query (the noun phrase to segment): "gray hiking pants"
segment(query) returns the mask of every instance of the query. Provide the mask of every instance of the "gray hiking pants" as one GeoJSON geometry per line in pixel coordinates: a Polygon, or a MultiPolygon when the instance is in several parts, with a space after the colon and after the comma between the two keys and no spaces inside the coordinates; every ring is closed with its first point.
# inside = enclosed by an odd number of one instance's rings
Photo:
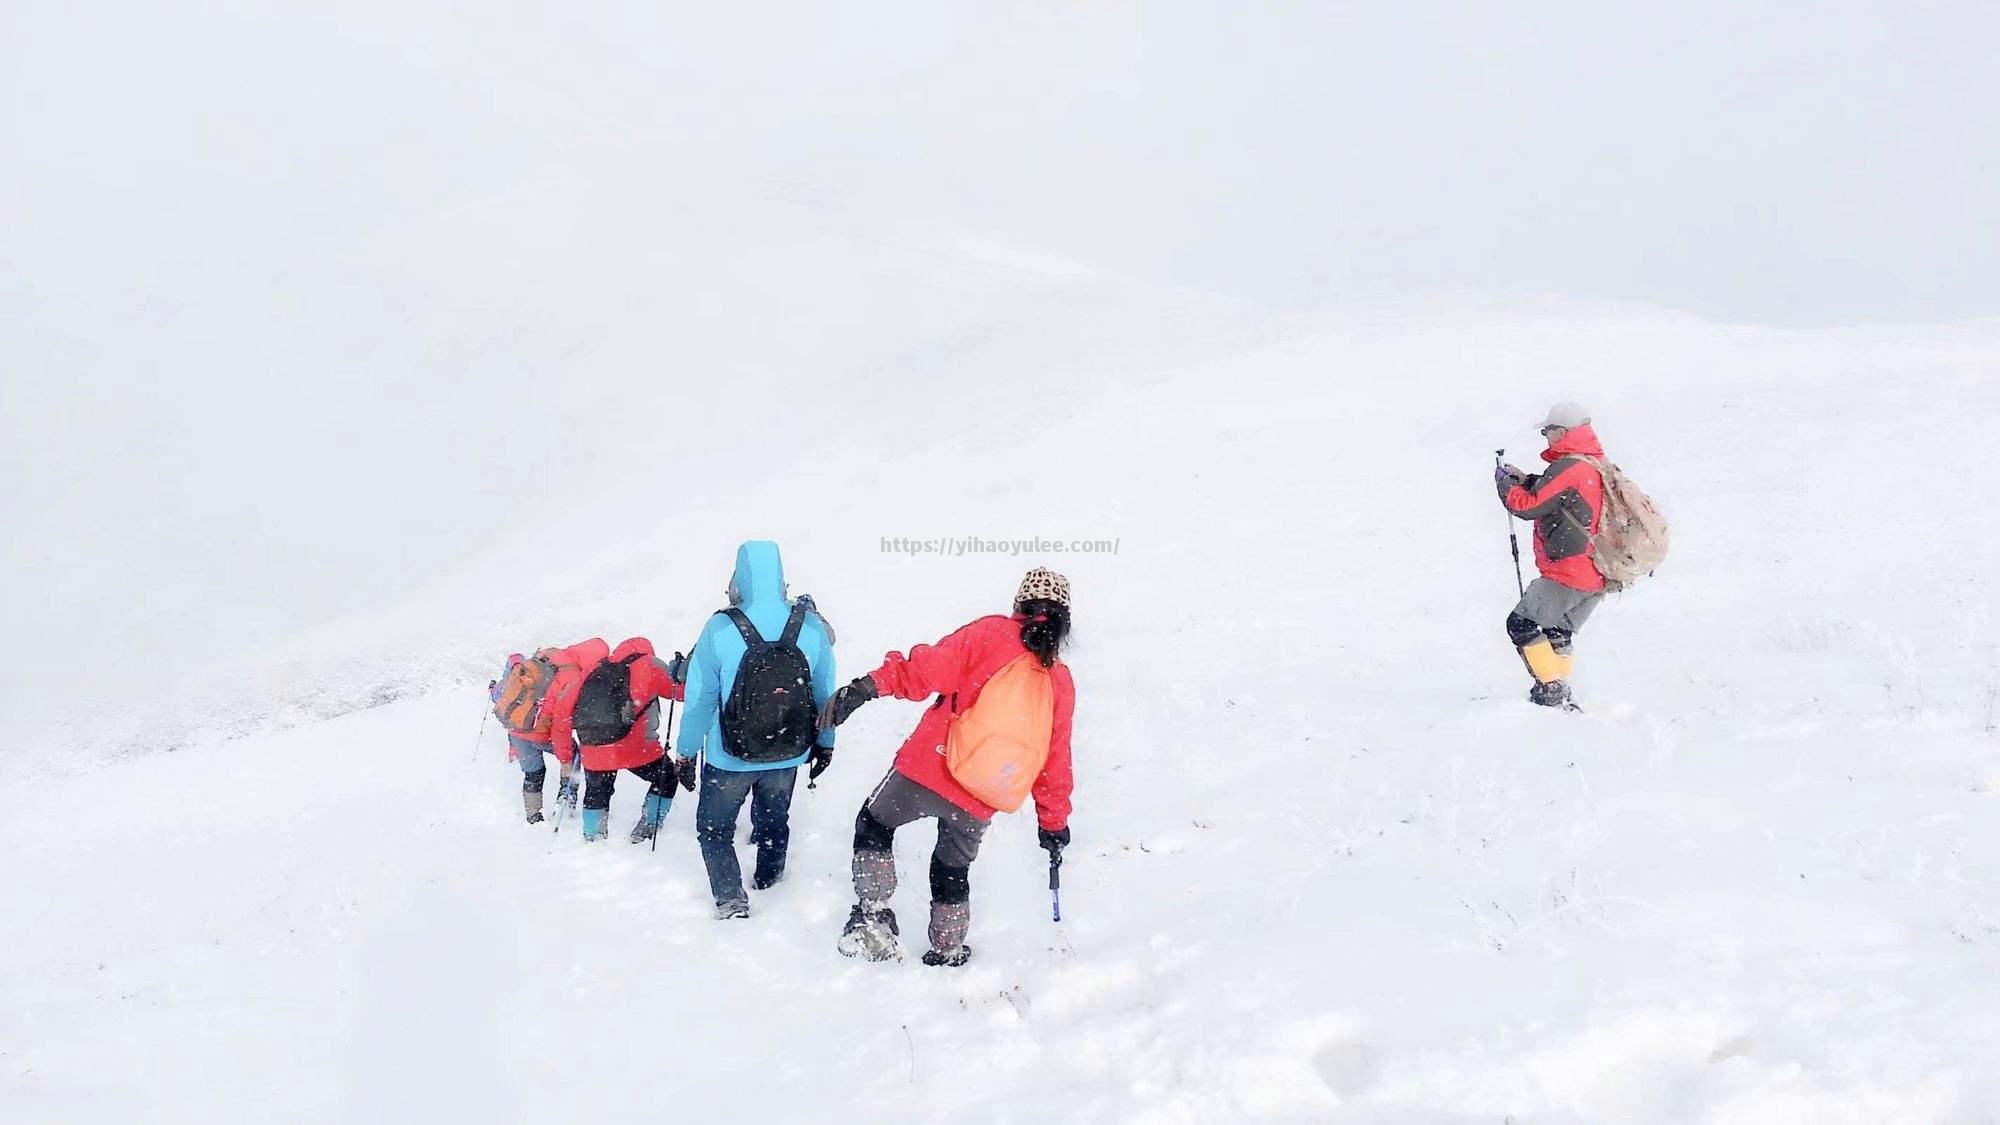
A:
{"type": "Polygon", "coordinates": [[[1557,652],[1567,652],[1571,636],[1583,626],[1603,599],[1603,593],[1580,591],[1545,578],[1539,577],[1527,586],[1525,593],[1509,615],[1507,625],[1510,638],[1518,646],[1532,642],[1536,631],[1546,635],[1557,652]]]}
{"type": "Polygon", "coordinates": [[[864,804],[857,817],[852,870],[857,898],[864,908],[874,910],[885,907],[896,889],[897,879],[892,840],[896,829],[920,819],[933,818],[938,821],[938,835],[929,867],[932,897],[929,937],[933,948],[950,951],[963,944],[969,925],[969,867],[976,858],[988,823],[962,810],[947,799],[892,769],[864,804]]]}

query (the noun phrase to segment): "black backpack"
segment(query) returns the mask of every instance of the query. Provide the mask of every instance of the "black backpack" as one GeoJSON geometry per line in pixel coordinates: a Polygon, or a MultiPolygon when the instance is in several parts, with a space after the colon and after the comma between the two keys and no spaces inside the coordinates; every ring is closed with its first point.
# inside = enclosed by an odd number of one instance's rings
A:
{"type": "Polygon", "coordinates": [[[755,764],[783,762],[804,755],[816,739],[816,715],[813,703],[811,664],[796,643],[810,604],[794,604],[779,641],[766,642],[739,608],[724,610],[741,635],[747,648],[719,717],[725,750],[740,760],[755,764]]]}
{"type": "Polygon", "coordinates": [[[595,746],[617,743],[629,734],[638,714],[630,695],[630,665],[643,657],[644,653],[635,653],[620,661],[602,660],[587,676],[578,690],[572,726],[582,744],[595,746]]]}

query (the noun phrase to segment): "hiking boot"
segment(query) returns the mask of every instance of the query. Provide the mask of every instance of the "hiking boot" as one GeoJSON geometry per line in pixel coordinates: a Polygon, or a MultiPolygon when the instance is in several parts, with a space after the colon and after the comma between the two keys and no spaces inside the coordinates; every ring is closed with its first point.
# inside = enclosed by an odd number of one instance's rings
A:
{"type": "Polygon", "coordinates": [[[961,967],[969,961],[972,955],[972,951],[969,945],[960,945],[950,950],[931,949],[925,952],[920,959],[924,965],[937,967],[961,967]]]}
{"type": "Polygon", "coordinates": [[[869,910],[857,904],[852,910],[835,948],[843,955],[873,961],[901,960],[902,955],[898,941],[900,931],[893,911],[886,907],[869,910]]]}
{"type": "Polygon", "coordinates": [[[669,805],[666,799],[657,794],[649,793],[646,798],[642,814],[632,830],[628,842],[635,844],[652,840],[656,835],[669,805]]]}
{"type": "Polygon", "coordinates": [[[1537,682],[1530,690],[1528,698],[1531,703],[1542,706],[1558,708],[1574,708],[1569,687],[1565,681],[1558,680],[1546,683],[1537,682]]]}
{"type": "Polygon", "coordinates": [[[589,842],[600,841],[608,836],[608,810],[585,808],[581,814],[582,834],[585,841],[589,842]]]}
{"type": "Polygon", "coordinates": [[[715,917],[717,921],[747,918],[751,915],[748,903],[743,901],[718,902],[715,911],[715,917]]]}
{"type": "Polygon", "coordinates": [[[534,824],[541,823],[544,819],[542,812],[543,800],[543,793],[540,788],[530,789],[523,788],[523,804],[527,824],[534,824]]]}
{"type": "Polygon", "coordinates": [[[760,863],[755,871],[751,884],[751,889],[760,891],[767,890],[782,880],[785,872],[785,864],[781,861],[769,869],[760,863]]]}

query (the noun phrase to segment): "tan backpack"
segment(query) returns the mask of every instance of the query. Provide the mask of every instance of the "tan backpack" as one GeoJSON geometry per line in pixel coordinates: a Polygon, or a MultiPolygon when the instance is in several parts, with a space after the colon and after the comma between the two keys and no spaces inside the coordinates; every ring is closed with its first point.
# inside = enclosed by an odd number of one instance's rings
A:
{"type": "Polygon", "coordinates": [[[1665,559],[1669,544],[1669,525],[1649,497],[1614,464],[1596,457],[1579,457],[1601,475],[1603,504],[1597,532],[1591,537],[1593,562],[1610,590],[1616,592],[1653,573],[1665,559]]]}
{"type": "Polygon", "coordinates": [[[984,684],[971,708],[952,716],[945,745],[946,764],[951,776],[982,802],[1009,813],[1018,810],[1029,795],[1048,758],[1053,725],[1054,691],[1052,677],[1033,654],[1025,653],[1008,664],[984,684]]]}

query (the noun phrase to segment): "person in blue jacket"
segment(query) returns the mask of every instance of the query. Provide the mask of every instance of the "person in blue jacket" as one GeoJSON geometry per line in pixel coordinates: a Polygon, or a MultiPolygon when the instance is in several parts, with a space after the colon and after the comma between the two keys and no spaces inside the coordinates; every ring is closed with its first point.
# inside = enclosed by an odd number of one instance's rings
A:
{"type": "Polygon", "coordinates": [[[749,908],[734,840],[739,813],[748,798],[757,859],[751,888],[762,891],[777,883],[784,873],[790,834],[789,813],[799,766],[811,762],[809,777],[816,779],[832,761],[834,730],[818,731],[812,718],[835,690],[834,635],[807,596],[789,599],[778,546],[770,541],[748,541],[739,546],[727,594],[730,607],[712,615],[688,659],[684,724],[676,740],[675,767],[684,788],[699,789],[696,828],[718,919],[748,917],[749,908]],[[743,693],[732,701],[739,674],[753,665],[743,693]],[[810,674],[774,673],[774,669],[795,668],[801,656],[810,674]],[[750,633],[761,642],[757,660],[748,662],[750,633]],[[809,678],[809,702],[794,688],[799,678],[809,678]],[[790,637],[792,652],[760,647],[784,643],[790,637]],[[752,699],[753,685],[776,685],[752,699]]]}

